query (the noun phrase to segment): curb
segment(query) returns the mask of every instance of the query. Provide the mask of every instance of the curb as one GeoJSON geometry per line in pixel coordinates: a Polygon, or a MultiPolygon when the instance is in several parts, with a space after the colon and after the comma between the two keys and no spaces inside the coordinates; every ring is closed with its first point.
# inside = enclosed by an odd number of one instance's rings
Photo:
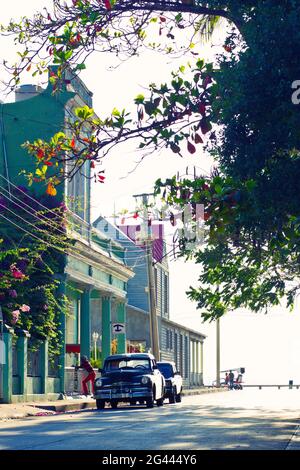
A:
{"type": "Polygon", "coordinates": [[[187,389],[182,391],[182,395],[185,396],[199,395],[203,394],[212,393],[226,392],[229,390],[226,388],[222,388],[206,387],[208,388],[198,389],[187,389]]]}
{"type": "MultiPolygon", "coordinates": [[[[73,402],[71,403],[66,400],[59,403],[44,403],[36,403],[33,405],[27,405],[32,407],[32,411],[20,412],[15,411],[14,414],[0,417],[0,422],[6,420],[18,419],[22,419],[30,417],[41,416],[52,416],[56,413],[64,413],[72,411],[78,411],[92,409],[96,408],[95,400],[91,400],[87,402],[73,402]]],[[[201,389],[186,389],[182,391],[182,395],[185,396],[201,395],[203,394],[221,392],[225,392],[228,390],[223,388],[219,389],[212,387],[203,388],[201,389]]],[[[1,412],[1,406],[0,409],[1,412]]]]}
{"type": "Polygon", "coordinates": [[[40,408],[46,410],[53,411],[59,413],[63,413],[69,411],[79,411],[85,409],[90,409],[95,408],[95,400],[92,400],[88,402],[74,403],[50,404],[45,405],[41,404],[36,405],[37,408],[40,408]]]}

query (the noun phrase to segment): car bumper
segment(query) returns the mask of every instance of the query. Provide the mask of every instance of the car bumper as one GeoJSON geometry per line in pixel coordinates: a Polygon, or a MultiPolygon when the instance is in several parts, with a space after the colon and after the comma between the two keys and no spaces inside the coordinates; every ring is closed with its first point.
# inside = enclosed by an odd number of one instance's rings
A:
{"type": "Polygon", "coordinates": [[[152,393],[151,389],[144,387],[146,388],[142,388],[135,390],[131,390],[127,392],[121,391],[123,392],[116,392],[110,389],[96,389],[95,392],[94,397],[97,399],[106,400],[104,401],[117,400],[127,400],[151,398],[152,397],[152,393]]]}

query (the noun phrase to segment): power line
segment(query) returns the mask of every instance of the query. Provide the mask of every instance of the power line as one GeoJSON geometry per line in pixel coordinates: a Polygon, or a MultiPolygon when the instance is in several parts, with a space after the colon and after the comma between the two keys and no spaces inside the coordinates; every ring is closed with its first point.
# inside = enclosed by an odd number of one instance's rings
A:
{"type": "MultiPolygon", "coordinates": [[[[36,211],[30,206],[23,201],[12,194],[9,196],[6,195],[0,191],[0,194],[15,205],[20,208],[27,213],[41,222],[41,218],[44,224],[51,226],[49,227],[54,228],[58,231],[65,235],[66,235],[66,232],[61,229],[58,223],[52,221],[42,214],[36,211]],[[23,203],[24,206],[28,207],[34,211],[32,212],[28,211],[28,210],[16,202],[11,200],[11,196],[12,197],[22,203],[23,203]]],[[[4,191],[8,192],[5,188],[0,185],[0,189],[4,190],[4,191]]]]}
{"type": "MultiPolygon", "coordinates": [[[[10,209],[6,207],[2,204],[0,202],[0,207],[4,208],[4,209],[9,211],[11,213],[16,217],[20,219],[27,224],[33,227],[38,231],[46,235],[51,242],[52,242],[51,238],[55,241],[60,241],[58,242],[62,243],[62,240],[57,237],[46,232],[42,229],[38,227],[34,224],[25,219],[21,216],[10,209]]],[[[44,241],[43,239],[42,241],[44,241]]]]}
{"type": "MultiPolygon", "coordinates": [[[[31,237],[32,237],[40,241],[41,243],[41,239],[32,233],[27,231],[27,230],[22,227],[6,217],[2,214],[0,214],[0,217],[4,219],[10,223],[15,226],[19,229],[26,233],[31,237]]],[[[67,254],[63,249],[51,244],[44,240],[42,240],[42,243],[46,244],[48,246],[64,253],[67,254]]]]}

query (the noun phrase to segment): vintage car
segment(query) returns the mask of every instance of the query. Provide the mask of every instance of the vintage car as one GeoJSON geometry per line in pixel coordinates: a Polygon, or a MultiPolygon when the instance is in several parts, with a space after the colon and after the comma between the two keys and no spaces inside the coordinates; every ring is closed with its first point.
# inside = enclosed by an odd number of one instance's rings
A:
{"type": "Polygon", "coordinates": [[[104,409],[106,402],[110,404],[112,408],[116,408],[120,402],[134,405],[138,402],[140,404],[144,404],[151,409],[156,401],[157,406],[162,406],[164,401],[165,385],[165,379],[158,369],[157,364],[153,355],[146,353],[135,353],[133,354],[120,354],[107,357],[104,363],[103,369],[98,369],[101,373],[101,377],[95,380],[95,391],[94,395],[98,409],[104,409]]]}
{"type": "Polygon", "coordinates": [[[181,402],[181,395],[183,383],[183,380],[179,372],[177,371],[175,363],[171,362],[163,361],[165,362],[158,362],[157,364],[158,368],[164,377],[166,382],[165,391],[165,398],[169,398],[169,403],[181,402]]]}

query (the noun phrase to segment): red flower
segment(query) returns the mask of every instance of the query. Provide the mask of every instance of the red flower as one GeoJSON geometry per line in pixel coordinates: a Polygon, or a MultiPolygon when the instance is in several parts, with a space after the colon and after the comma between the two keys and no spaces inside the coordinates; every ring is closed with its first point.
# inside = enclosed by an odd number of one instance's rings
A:
{"type": "Polygon", "coordinates": [[[45,154],[44,150],[42,149],[38,149],[37,153],[37,157],[40,159],[44,158],[45,154]]]}
{"type": "Polygon", "coordinates": [[[23,279],[25,276],[22,272],[16,269],[17,270],[13,270],[12,275],[15,279],[23,279]]]}
{"type": "Polygon", "coordinates": [[[110,0],[104,0],[105,7],[109,10],[113,9],[112,8],[111,5],[110,0]]]}

